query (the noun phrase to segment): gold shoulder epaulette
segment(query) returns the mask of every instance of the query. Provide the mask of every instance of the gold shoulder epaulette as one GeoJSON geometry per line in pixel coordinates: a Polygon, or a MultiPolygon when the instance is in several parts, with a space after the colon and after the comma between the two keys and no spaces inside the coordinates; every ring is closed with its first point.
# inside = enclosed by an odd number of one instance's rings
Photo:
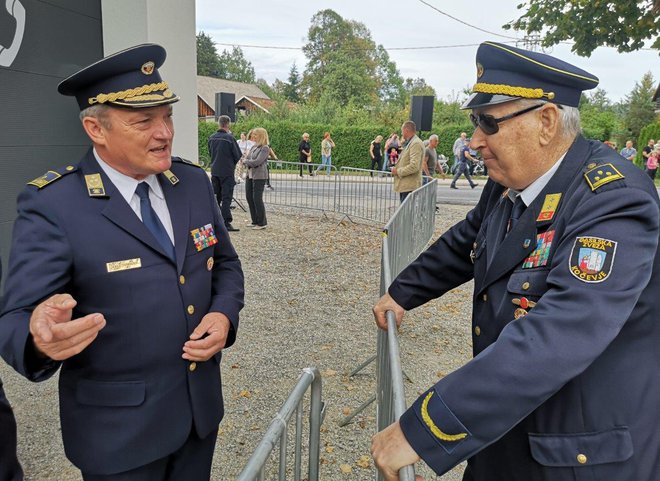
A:
{"type": "Polygon", "coordinates": [[[77,167],[70,165],[69,166],[56,170],[58,171],[50,170],[43,175],[27,183],[27,185],[31,185],[35,186],[40,189],[50,184],[66,175],[75,171],[77,167]]]}
{"type": "Polygon", "coordinates": [[[200,168],[204,169],[202,165],[189,160],[178,157],[173,157],[172,159],[173,161],[182,163],[200,168]]]}
{"type": "Polygon", "coordinates": [[[597,165],[593,163],[587,166],[588,170],[583,174],[592,191],[594,191],[608,183],[625,178],[625,176],[618,171],[611,163],[597,165]]]}

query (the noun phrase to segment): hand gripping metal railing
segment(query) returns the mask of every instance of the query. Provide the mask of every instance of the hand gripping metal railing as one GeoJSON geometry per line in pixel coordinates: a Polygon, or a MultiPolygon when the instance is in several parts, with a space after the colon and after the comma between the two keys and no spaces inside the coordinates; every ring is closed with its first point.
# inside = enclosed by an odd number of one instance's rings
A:
{"type": "Polygon", "coordinates": [[[319,371],[315,368],[305,368],[298,381],[285,402],[271,423],[267,431],[238,477],[237,481],[264,481],[266,464],[275,447],[279,442],[279,459],[278,480],[283,481],[287,479],[287,443],[288,425],[291,418],[295,413],[295,433],[294,464],[293,468],[295,481],[300,481],[302,477],[302,447],[303,403],[306,392],[310,390],[309,436],[308,453],[308,474],[306,478],[309,481],[319,481],[320,441],[320,429],[324,412],[324,404],[322,400],[322,381],[319,371]]]}
{"type": "MultiPolygon", "coordinates": [[[[409,195],[383,229],[380,294],[385,295],[393,279],[397,275],[421,253],[433,235],[436,197],[436,181],[432,181],[409,195]]],[[[395,314],[390,310],[386,314],[388,328],[387,332],[379,330],[377,342],[377,414],[378,432],[400,418],[406,408],[405,396],[395,314]]],[[[400,470],[400,481],[414,481],[415,475],[413,466],[406,466],[400,470]]],[[[378,472],[378,480],[384,479],[378,472]]]]}

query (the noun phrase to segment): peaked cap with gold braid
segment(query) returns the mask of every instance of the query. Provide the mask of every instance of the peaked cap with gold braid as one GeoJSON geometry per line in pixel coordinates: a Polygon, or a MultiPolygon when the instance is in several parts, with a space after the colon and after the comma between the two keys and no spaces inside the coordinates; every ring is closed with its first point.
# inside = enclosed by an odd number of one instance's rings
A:
{"type": "Polygon", "coordinates": [[[597,77],[568,63],[548,55],[493,42],[484,42],[479,46],[476,57],[477,67],[477,81],[472,90],[472,94],[463,105],[463,109],[472,109],[501,103],[522,98],[543,100],[577,108],[582,91],[595,88],[599,82],[597,77]]]}
{"type": "Polygon", "coordinates": [[[129,108],[142,108],[168,104],[179,101],[179,97],[170,90],[168,84],[162,80],[158,68],[165,62],[166,52],[162,46],[154,44],[142,44],[110,55],[77,72],[61,82],[57,90],[64,95],[76,97],[81,110],[94,105],[103,104],[129,108]]]}

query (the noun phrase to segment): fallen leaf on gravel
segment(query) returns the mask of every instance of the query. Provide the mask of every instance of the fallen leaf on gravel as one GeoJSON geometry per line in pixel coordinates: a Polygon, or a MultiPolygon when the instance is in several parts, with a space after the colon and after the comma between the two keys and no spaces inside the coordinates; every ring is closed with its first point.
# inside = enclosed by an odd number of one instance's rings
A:
{"type": "Polygon", "coordinates": [[[324,376],[327,377],[331,377],[336,375],[337,373],[337,371],[330,369],[328,369],[322,372],[323,377],[324,376]]]}
{"type": "Polygon", "coordinates": [[[370,468],[371,465],[370,460],[371,458],[367,455],[363,455],[358,459],[356,463],[358,467],[365,468],[370,468]]]}
{"type": "Polygon", "coordinates": [[[233,369],[238,369],[240,367],[238,363],[234,363],[236,364],[232,364],[231,367],[233,369]]]}
{"type": "Polygon", "coordinates": [[[352,468],[350,465],[346,464],[341,464],[340,467],[341,472],[345,474],[349,474],[352,472],[352,468]]]}
{"type": "Polygon", "coordinates": [[[333,453],[335,448],[332,446],[327,446],[325,449],[326,452],[329,453],[333,453]]]}
{"type": "Polygon", "coordinates": [[[446,376],[446,374],[444,372],[440,371],[439,370],[436,374],[438,378],[442,378],[446,376]]]}
{"type": "Polygon", "coordinates": [[[251,394],[249,390],[241,390],[239,394],[242,397],[246,398],[250,398],[251,396],[251,394]]]}
{"type": "Polygon", "coordinates": [[[342,409],[342,413],[345,415],[349,415],[351,412],[351,408],[347,407],[345,407],[342,409]]]}

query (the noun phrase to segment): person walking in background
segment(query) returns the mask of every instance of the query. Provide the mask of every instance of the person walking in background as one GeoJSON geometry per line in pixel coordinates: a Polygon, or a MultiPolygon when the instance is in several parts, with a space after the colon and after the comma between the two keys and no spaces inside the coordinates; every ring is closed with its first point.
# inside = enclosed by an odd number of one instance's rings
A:
{"type": "Polygon", "coordinates": [[[428,183],[434,177],[436,169],[437,161],[437,153],[436,149],[439,141],[438,134],[432,134],[428,140],[428,145],[425,150],[424,156],[423,167],[423,172],[425,176],[423,179],[423,184],[428,183]]]}
{"type": "Polygon", "coordinates": [[[642,153],[643,161],[645,166],[647,165],[649,156],[651,155],[653,151],[655,146],[655,142],[654,139],[649,139],[649,140],[646,146],[642,149],[642,153]]]}
{"type": "Polygon", "coordinates": [[[453,189],[457,189],[456,182],[461,175],[465,175],[465,176],[469,183],[471,188],[473,189],[479,184],[474,183],[470,175],[469,170],[468,162],[476,162],[476,160],[470,152],[469,143],[469,139],[465,139],[461,148],[459,152],[458,166],[455,174],[450,186],[453,189]]]}
{"type": "Polygon", "coordinates": [[[218,118],[219,130],[211,136],[208,141],[208,148],[211,160],[211,178],[214,190],[224,221],[226,227],[229,232],[240,231],[232,225],[233,217],[231,211],[231,205],[233,197],[234,187],[236,183],[235,176],[236,166],[242,155],[241,150],[237,142],[229,131],[230,119],[227,115],[223,115],[218,118]]]}
{"type": "Polygon", "coordinates": [[[305,163],[309,164],[308,167],[309,175],[312,176],[313,174],[311,162],[312,162],[312,155],[311,146],[309,140],[309,134],[305,132],[302,136],[302,139],[298,146],[299,156],[299,176],[303,178],[303,164],[305,163]]]}
{"type": "Polygon", "coordinates": [[[267,224],[265,209],[263,198],[264,190],[268,176],[268,172],[267,163],[270,152],[268,133],[265,128],[255,128],[252,132],[252,138],[255,144],[245,158],[244,163],[248,169],[245,190],[251,218],[250,226],[255,230],[261,230],[266,228],[267,224]]]}
{"type": "MultiPolygon", "coordinates": [[[[371,163],[370,170],[376,170],[380,171],[382,167],[382,148],[381,144],[383,139],[382,135],[377,135],[375,139],[370,143],[369,154],[370,152],[371,163]],[[373,168],[376,167],[376,169],[373,168]]],[[[369,175],[373,177],[373,171],[369,175]]]]}
{"type": "Polygon", "coordinates": [[[647,158],[646,167],[646,171],[648,175],[649,175],[651,179],[655,179],[658,167],[658,163],[660,160],[660,144],[656,144],[651,152],[647,158]]]}
{"type": "Polygon", "coordinates": [[[386,141],[384,150],[386,158],[383,163],[383,171],[387,172],[391,171],[391,167],[395,164],[398,159],[398,155],[400,147],[400,142],[397,133],[393,132],[390,136],[386,141]],[[392,155],[392,149],[396,150],[396,155],[392,155]],[[394,157],[394,162],[392,162],[392,157],[394,157]]]}
{"type": "Polygon", "coordinates": [[[635,155],[636,157],[637,152],[635,148],[633,148],[633,144],[632,140],[628,140],[627,142],[626,140],[626,146],[621,150],[620,155],[627,159],[631,161],[634,161],[635,155]]]}
{"type": "Polygon", "coordinates": [[[422,167],[425,148],[423,142],[416,134],[416,124],[412,121],[406,121],[402,126],[402,136],[405,142],[401,156],[395,167],[392,168],[393,183],[394,191],[399,193],[400,200],[402,203],[410,193],[422,185],[422,167]]]}
{"type": "Polygon", "coordinates": [[[453,173],[455,173],[458,167],[461,153],[461,150],[465,144],[467,137],[466,132],[461,132],[460,136],[455,141],[453,145],[452,150],[454,157],[454,162],[451,171],[453,173]]]}
{"type": "Polygon", "coordinates": [[[80,470],[84,481],[168,480],[209,481],[219,424],[224,414],[220,367],[222,351],[234,344],[244,301],[244,279],[241,265],[222,218],[207,174],[199,165],[171,156],[174,126],[171,104],[180,100],[157,71],[165,60],[166,52],[160,45],[146,44],[121,51],[96,62],[59,83],[59,93],[77,98],[82,126],[92,145],[79,163],[57,168],[30,182],[19,195],[0,323],[0,354],[18,372],[35,383],[59,375],[59,409],[63,445],[67,458],[80,470]]]}
{"type": "Polygon", "coordinates": [[[315,172],[316,173],[325,166],[327,166],[327,175],[331,174],[330,173],[332,163],[331,162],[331,156],[332,150],[335,146],[335,144],[331,137],[329,132],[325,132],[324,137],[321,143],[321,157],[322,163],[317,168],[315,172]]]}

